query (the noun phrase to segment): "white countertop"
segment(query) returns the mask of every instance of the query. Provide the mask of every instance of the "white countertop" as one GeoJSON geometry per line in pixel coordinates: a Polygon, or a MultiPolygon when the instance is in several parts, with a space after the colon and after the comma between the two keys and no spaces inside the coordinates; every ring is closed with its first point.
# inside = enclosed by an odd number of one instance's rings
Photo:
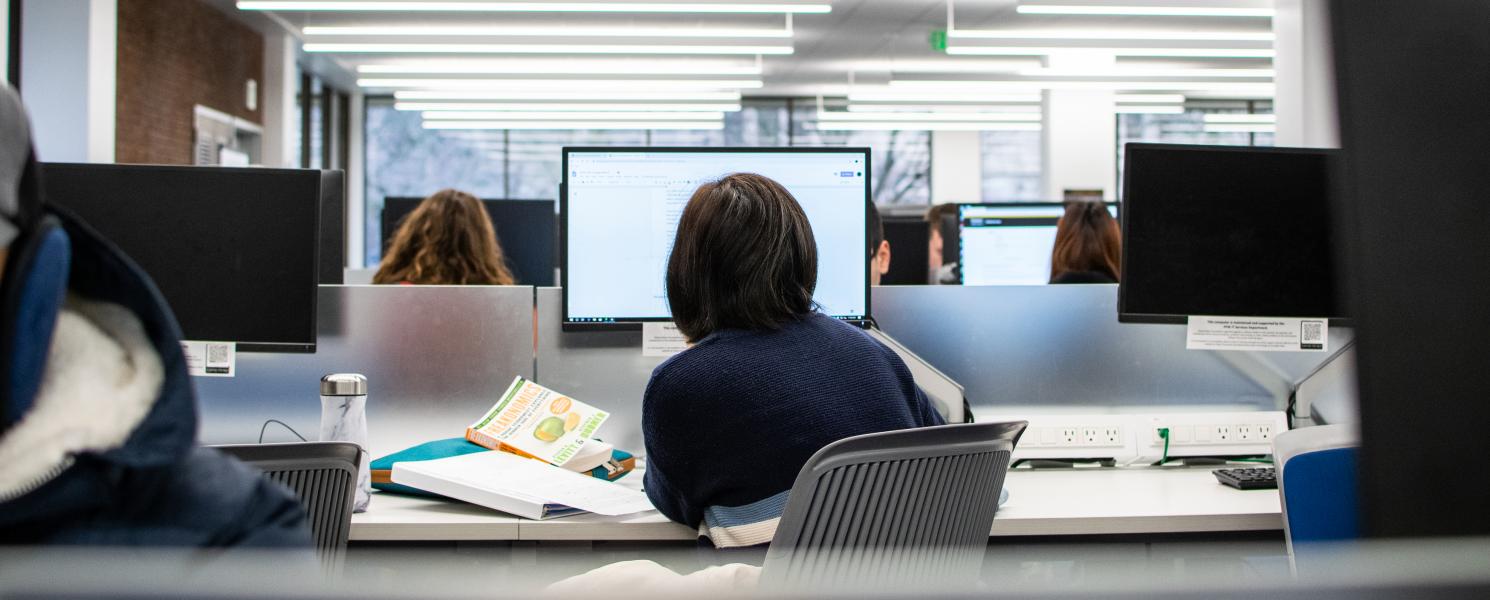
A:
{"type": "MultiPolygon", "coordinates": [[[[1006,483],[1011,500],[997,512],[991,536],[1087,535],[1282,530],[1281,507],[1277,490],[1237,490],[1217,483],[1209,467],[1088,468],[1010,471],[1006,483]]],[[[655,511],[617,517],[588,514],[543,521],[525,520],[482,507],[459,502],[375,493],[369,511],[352,517],[352,541],[513,541],[517,540],[632,541],[695,540],[697,531],[669,521],[655,511]]],[[[642,484],[639,471],[619,481],[631,488],[642,484]]]]}

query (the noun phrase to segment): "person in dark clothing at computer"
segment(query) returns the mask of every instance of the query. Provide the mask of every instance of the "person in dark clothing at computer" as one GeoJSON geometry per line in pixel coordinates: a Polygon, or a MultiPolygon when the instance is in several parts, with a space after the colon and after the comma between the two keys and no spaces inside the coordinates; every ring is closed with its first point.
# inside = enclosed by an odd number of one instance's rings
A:
{"type": "Polygon", "coordinates": [[[1067,204],[1065,213],[1058,223],[1052,259],[1051,284],[1118,284],[1121,258],[1121,234],[1118,224],[1102,201],[1078,201],[1067,204]]]}
{"type": "Polygon", "coordinates": [[[798,472],[814,452],[835,441],[860,434],[944,424],[944,420],[913,380],[910,371],[897,355],[854,326],[818,313],[813,301],[819,256],[809,221],[795,198],[775,181],[755,174],[735,174],[698,188],[682,213],[666,274],[666,297],[679,330],[694,345],[655,368],[645,393],[642,419],[647,458],[645,489],[653,504],[668,518],[699,530],[719,548],[768,544],[798,472]]]}
{"type": "Polygon", "coordinates": [[[88,226],[43,204],[26,117],[14,89],[0,84],[0,311],[0,546],[37,544],[214,548],[242,547],[295,549],[296,564],[314,566],[310,534],[302,506],[289,491],[227,455],[196,445],[197,408],[180,343],[179,328],[159,293],[137,266],[88,226]]]}

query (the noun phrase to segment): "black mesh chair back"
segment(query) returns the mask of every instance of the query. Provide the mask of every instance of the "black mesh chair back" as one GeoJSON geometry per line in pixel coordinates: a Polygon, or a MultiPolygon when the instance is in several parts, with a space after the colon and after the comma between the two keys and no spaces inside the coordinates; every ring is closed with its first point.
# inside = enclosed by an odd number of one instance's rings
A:
{"type": "Polygon", "coordinates": [[[306,512],[318,555],[325,566],[332,568],[339,567],[348,541],[361,448],[354,444],[345,442],[307,442],[251,445],[222,445],[215,448],[263,471],[265,476],[289,488],[300,500],[306,512]]]}
{"type": "Polygon", "coordinates": [[[802,467],[767,553],[761,581],[767,589],[800,592],[804,590],[924,591],[959,589],[977,580],[1013,448],[1028,423],[1023,422],[959,424],[870,434],[842,440],[821,449],[802,467]]]}

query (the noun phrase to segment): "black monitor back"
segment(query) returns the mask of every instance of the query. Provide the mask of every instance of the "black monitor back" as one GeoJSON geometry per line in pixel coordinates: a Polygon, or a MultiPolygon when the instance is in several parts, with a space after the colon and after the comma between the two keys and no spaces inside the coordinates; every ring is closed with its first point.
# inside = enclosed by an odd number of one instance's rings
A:
{"type": "Polygon", "coordinates": [[[884,216],[882,220],[886,240],[890,242],[891,252],[891,262],[889,271],[881,279],[881,285],[923,285],[929,282],[928,248],[930,234],[929,225],[920,214],[905,216],[884,216]]]}
{"type": "MultiPolygon", "coordinates": [[[[482,200],[486,210],[494,225],[500,246],[519,285],[553,286],[555,269],[557,264],[557,221],[553,200],[482,200]]],[[[400,223],[424,199],[390,197],[385,199],[381,222],[383,246],[385,251],[400,223]]]]}
{"type": "Polygon", "coordinates": [[[1123,254],[1118,318],[1125,322],[1184,323],[1189,315],[1341,318],[1344,312],[1337,306],[1332,252],[1333,228],[1329,213],[1330,171],[1337,158],[1332,150],[1130,143],[1125,148],[1123,215],[1123,254]]]}
{"type": "Polygon", "coordinates": [[[162,292],[188,340],[237,342],[239,351],[311,352],[315,351],[321,170],[50,163],[42,165],[43,189],[49,202],[75,213],[139,264],[162,292]]]}
{"type": "Polygon", "coordinates": [[[318,280],[320,284],[339,285],[344,283],[345,263],[346,182],[345,171],[339,170],[321,170],[320,250],[318,280]]]}
{"type": "Polygon", "coordinates": [[[1361,437],[1360,472],[1362,531],[1369,536],[1490,536],[1490,471],[1479,462],[1490,455],[1490,406],[1485,378],[1490,369],[1490,206],[1490,34],[1490,3],[1482,0],[1351,0],[1332,2],[1333,35],[1344,163],[1341,192],[1335,204],[1340,216],[1341,256],[1359,342],[1357,356],[1361,437]]]}

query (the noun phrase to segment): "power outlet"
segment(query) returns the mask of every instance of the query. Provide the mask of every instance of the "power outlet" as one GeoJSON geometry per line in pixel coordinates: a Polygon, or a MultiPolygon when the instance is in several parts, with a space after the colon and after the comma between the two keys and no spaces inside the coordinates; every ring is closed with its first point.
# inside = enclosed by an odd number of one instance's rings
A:
{"type": "Polygon", "coordinates": [[[1273,430],[1271,425],[1259,425],[1255,427],[1257,440],[1270,441],[1273,436],[1273,430]]]}

